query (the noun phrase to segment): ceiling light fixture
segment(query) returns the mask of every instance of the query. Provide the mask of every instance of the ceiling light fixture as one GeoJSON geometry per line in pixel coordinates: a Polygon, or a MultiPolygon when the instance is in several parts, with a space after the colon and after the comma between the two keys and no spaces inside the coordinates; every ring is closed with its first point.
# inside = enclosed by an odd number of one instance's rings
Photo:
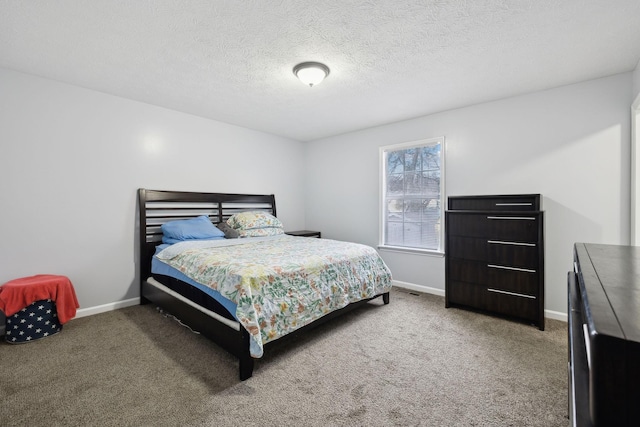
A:
{"type": "Polygon", "coordinates": [[[325,65],[321,63],[315,62],[305,62],[297,65],[293,68],[293,73],[305,84],[312,87],[322,82],[330,73],[330,69],[325,65]]]}

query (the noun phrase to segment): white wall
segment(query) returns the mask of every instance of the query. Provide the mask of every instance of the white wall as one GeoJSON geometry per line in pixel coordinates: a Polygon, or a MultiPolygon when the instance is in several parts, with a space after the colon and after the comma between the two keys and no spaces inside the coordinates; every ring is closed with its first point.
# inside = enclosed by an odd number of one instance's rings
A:
{"type": "Polygon", "coordinates": [[[304,228],[303,182],[304,152],[302,143],[250,130],[7,70],[0,68],[0,237],[0,283],[19,277],[42,273],[66,275],[71,279],[83,308],[116,302],[139,296],[134,250],[136,205],[136,189],[141,188],[210,192],[275,193],[279,217],[290,230],[304,228]]]}
{"type": "MultiPolygon", "coordinates": [[[[632,73],[619,75],[450,111],[312,142],[306,146],[306,227],[322,231],[323,237],[355,241],[375,246],[378,242],[379,191],[378,154],[380,146],[439,136],[446,137],[446,189],[448,195],[542,193],[545,213],[545,267],[546,309],[566,314],[566,274],[572,267],[572,247],[575,242],[629,244],[630,140],[630,116],[632,73]]],[[[444,290],[444,258],[382,251],[382,255],[397,280],[424,287],[444,290]]]]}
{"type": "Polygon", "coordinates": [[[640,61],[639,61],[634,71],[633,72],[633,85],[632,94],[634,99],[640,96],[640,61]]]}
{"type": "Polygon", "coordinates": [[[631,110],[631,197],[630,201],[631,207],[631,221],[630,228],[631,238],[630,243],[633,245],[640,245],[640,183],[640,174],[638,170],[640,163],[640,73],[640,60],[633,72],[633,78],[632,99],[634,99],[631,110]]]}

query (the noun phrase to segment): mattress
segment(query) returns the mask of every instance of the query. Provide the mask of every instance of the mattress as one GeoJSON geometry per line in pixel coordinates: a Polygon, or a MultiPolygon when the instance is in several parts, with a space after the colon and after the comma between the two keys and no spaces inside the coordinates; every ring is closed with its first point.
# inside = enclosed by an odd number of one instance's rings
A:
{"type": "MultiPolygon", "coordinates": [[[[237,321],[236,314],[237,304],[221,295],[220,292],[195,281],[174,267],[161,261],[155,255],[152,259],[151,268],[152,276],[159,282],[175,292],[200,305],[210,310],[217,311],[218,305],[210,301],[213,300],[223,307],[231,316],[224,316],[237,321]]],[[[168,244],[161,244],[156,249],[156,255],[169,246],[168,244]]]]}

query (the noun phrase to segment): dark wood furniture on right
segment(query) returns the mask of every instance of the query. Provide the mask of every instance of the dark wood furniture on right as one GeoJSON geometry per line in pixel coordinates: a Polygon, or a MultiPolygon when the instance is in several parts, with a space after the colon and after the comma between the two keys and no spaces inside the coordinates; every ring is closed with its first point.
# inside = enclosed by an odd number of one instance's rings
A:
{"type": "Polygon", "coordinates": [[[569,411],[569,417],[573,426],[640,426],[640,247],[576,243],[574,247],[574,271],[568,273],[569,411]]]}
{"type": "Polygon", "coordinates": [[[531,322],[544,331],[544,242],[543,213],[540,209],[540,194],[521,195],[457,196],[448,198],[448,209],[445,214],[445,242],[446,264],[445,305],[474,309],[531,322]]]}

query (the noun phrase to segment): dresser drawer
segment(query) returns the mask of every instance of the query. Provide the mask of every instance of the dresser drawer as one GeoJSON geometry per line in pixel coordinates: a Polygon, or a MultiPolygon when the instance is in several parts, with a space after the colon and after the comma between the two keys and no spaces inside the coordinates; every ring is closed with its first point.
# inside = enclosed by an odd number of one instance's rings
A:
{"type": "Polygon", "coordinates": [[[540,194],[532,194],[530,195],[487,196],[450,196],[448,199],[448,210],[465,210],[488,211],[536,211],[540,210],[540,194]]]}
{"type": "Polygon", "coordinates": [[[539,249],[537,243],[521,242],[515,242],[503,240],[496,240],[484,238],[475,238],[456,236],[450,236],[447,241],[446,254],[452,258],[482,261],[507,265],[511,266],[535,269],[539,264],[539,249]]]}
{"type": "Polygon", "coordinates": [[[487,293],[489,295],[487,306],[487,310],[509,316],[513,316],[532,321],[537,321],[539,313],[539,302],[537,297],[531,298],[515,295],[503,293],[498,293],[494,288],[487,288],[487,293]]]}
{"type": "Polygon", "coordinates": [[[537,297],[526,297],[500,292],[498,292],[493,288],[481,285],[453,281],[448,291],[448,299],[450,304],[461,305],[488,311],[508,316],[516,317],[532,321],[537,321],[539,314],[539,302],[537,297]]]}
{"type": "Polygon", "coordinates": [[[448,265],[447,280],[476,284],[494,288],[502,291],[511,292],[534,296],[539,294],[540,280],[540,274],[537,270],[527,271],[516,270],[497,264],[489,264],[485,262],[474,261],[458,259],[450,259],[448,265]]]}
{"type": "Polygon", "coordinates": [[[488,297],[486,289],[486,286],[470,283],[458,282],[451,280],[448,287],[446,296],[449,304],[458,304],[473,307],[484,310],[486,310],[488,302],[487,301],[488,297]]]}
{"type": "Polygon", "coordinates": [[[539,240],[540,220],[541,212],[519,213],[506,214],[502,213],[497,214],[465,212],[455,211],[457,212],[446,212],[446,228],[448,235],[453,236],[478,237],[482,237],[495,240],[502,240],[514,242],[535,242],[539,240]]]}

